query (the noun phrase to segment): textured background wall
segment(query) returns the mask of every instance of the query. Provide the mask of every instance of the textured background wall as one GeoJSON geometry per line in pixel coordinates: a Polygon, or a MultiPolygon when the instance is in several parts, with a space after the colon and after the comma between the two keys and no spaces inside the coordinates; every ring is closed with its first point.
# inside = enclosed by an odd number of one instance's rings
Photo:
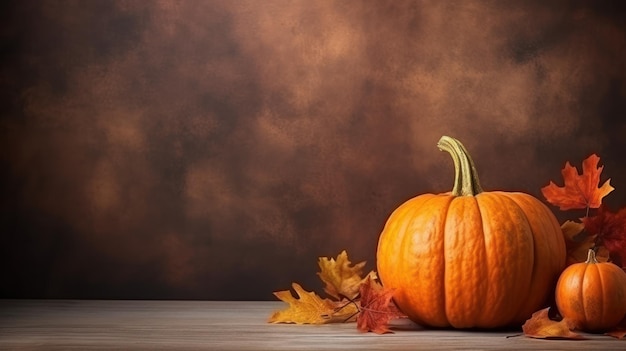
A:
{"type": "Polygon", "coordinates": [[[599,154],[616,191],[606,199],[613,208],[626,205],[626,11],[621,1],[185,1],[4,1],[1,7],[0,140],[1,183],[0,248],[0,297],[272,299],[271,291],[285,289],[294,279],[309,289],[318,289],[316,257],[334,255],[347,248],[354,261],[367,260],[373,269],[377,237],[388,215],[398,204],[419,193],[450,190],[454,171],[449,156],[436,150],[436,141],[444,134],[460,138],[473,155],[485,189],[522,190],[541,198],[540,189],[552,179],[561,183],[560,170],[568,159],[577,165],[592,152],[599,154]]]}

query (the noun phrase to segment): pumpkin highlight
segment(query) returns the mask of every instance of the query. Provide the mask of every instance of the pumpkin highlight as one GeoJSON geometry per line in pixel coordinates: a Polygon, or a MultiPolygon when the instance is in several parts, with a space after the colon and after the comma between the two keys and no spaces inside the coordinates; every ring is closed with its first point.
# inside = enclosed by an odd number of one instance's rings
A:
{"type": "Polygon", "coordinates": [[[616,265],[609,262],[598,262],[593,249],[589,249],[587,261],[570,265],[562,273],[557,283],[555,296],[557,307],[563,317],[572,320],[578,329],[591,332],[606,331],[616,326],[626,315],[626,272],[616,265]]]}
{"type": "Polygon", "coordinates": [[[382,283],[387,287],[395,289],[394,302],[413,321],[423,326],[466,328],[494,328],[521,324],[544,305],[552,294],[554,285],[565,264],[565,245],[560,226],[551,211],[534,196],[518,192],[482,191],[474,164],[465,147],[456,139],[444,135],[437,146],[451,155],[455,166],[455,180],[452,192],[437,194],[423,194],[408,200],[392,212],[380,235],[377,251],[377,270],[382,283]]]}

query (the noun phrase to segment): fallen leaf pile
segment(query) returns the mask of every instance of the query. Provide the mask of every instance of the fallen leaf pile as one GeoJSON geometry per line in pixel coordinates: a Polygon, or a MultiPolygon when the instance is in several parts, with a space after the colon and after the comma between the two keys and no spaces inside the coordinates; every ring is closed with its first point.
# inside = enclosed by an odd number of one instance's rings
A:
{"type": "Polygon", "coordinates": [[[404,317],[392,301],[393,293],[392,289],[385,288],[378,282],[376,273],[372,271],[363,277],[364,261],[354,265],[348,259],[348,253],[344,250],[335,258],[320,257],[318,263],[320,270],[317,274],[325,285],[324,290],[331,298],[323,298],[315,293],[304,290],[299,284],[293,282],[292,287],[296,294],[295,298],[289,290],[274,292],[275,297],[288,304],[287,309],[274,312],[270,317],[268,323],[319,324],[357,322],[357,330],[365,332],[370,331],[379,334],[390,333],[389,324],[391,320],[404,317]]]}

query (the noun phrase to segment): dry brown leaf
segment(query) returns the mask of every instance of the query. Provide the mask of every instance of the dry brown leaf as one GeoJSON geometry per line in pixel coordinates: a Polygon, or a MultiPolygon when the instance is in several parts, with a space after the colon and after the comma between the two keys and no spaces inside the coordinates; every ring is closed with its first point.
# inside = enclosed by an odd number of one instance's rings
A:
{"type": "MultiPolygon", "coordinates": [[[[567,220],[560,226],[566,243],[567,255],[567,264],[570,265],[575,263],[584,262],[587,258],[589,248],[594,248],[597,235],[590,235],[588,231],[583,231],[585,227],[584,223],[567,220]]],[[[609,251],[604,247],[598,247],[596,255],[598,262],[606,262],[609,257],[609,251]]]]}
{"type": "Polygon", "coordinates": [[[525,336],[533,338],[548,339],[572,339],[581,340],[586,338],[581,335],[572,331],[575,327],[573,323],[566,319],[559,321],[554,321],[549,318],[549,307],[536,312],[526,321],[522,327],[525,336]]]}
{"type": "Polygon", "coordinates": [[[570,241],[577,241],[576,238],[584,229],[584,224],[580,222],[570,221],[572,220],[567,220],[561,225],[561,229],[564,236],[564,237],[570,241]]]}
{"type": "Polygon", "coordinates": [[[376,278],[376,274],[372,271],[363,279],[362,274],[366,262],[362,262],[352,265],[348,258],[347,252],[344,250],[338,255],[336,259],[324,257],[319,257],[318,264],[321,271],[317,273],[320,278],[325,284],[324,291],[331,296],[338,300],[345,298],[352,300],[358,296],[361,283],[368,277],[376,278]]]}

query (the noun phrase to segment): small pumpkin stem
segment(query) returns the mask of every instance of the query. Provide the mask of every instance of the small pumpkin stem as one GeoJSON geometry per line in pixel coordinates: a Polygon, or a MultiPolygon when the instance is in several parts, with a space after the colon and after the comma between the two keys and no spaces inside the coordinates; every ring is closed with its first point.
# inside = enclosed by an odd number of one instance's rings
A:
{"type": "Polygon", "coordinates": [[[454,186],[452,192],[453,196],[474,196],[484,191],[480,185],[477,173],[472,159],[464,146],[458,140],[448,136],[442,136],[437,145],[440,150],[448,152],[452,157],[455,169],[455,177],[454,186]]]}
{"type": "Polygon", "coordinates": [[[588,256],[586,262],[588,264],[594,264],[598,263],[594,249],[589,249],[588,252],[588,256]]]}

